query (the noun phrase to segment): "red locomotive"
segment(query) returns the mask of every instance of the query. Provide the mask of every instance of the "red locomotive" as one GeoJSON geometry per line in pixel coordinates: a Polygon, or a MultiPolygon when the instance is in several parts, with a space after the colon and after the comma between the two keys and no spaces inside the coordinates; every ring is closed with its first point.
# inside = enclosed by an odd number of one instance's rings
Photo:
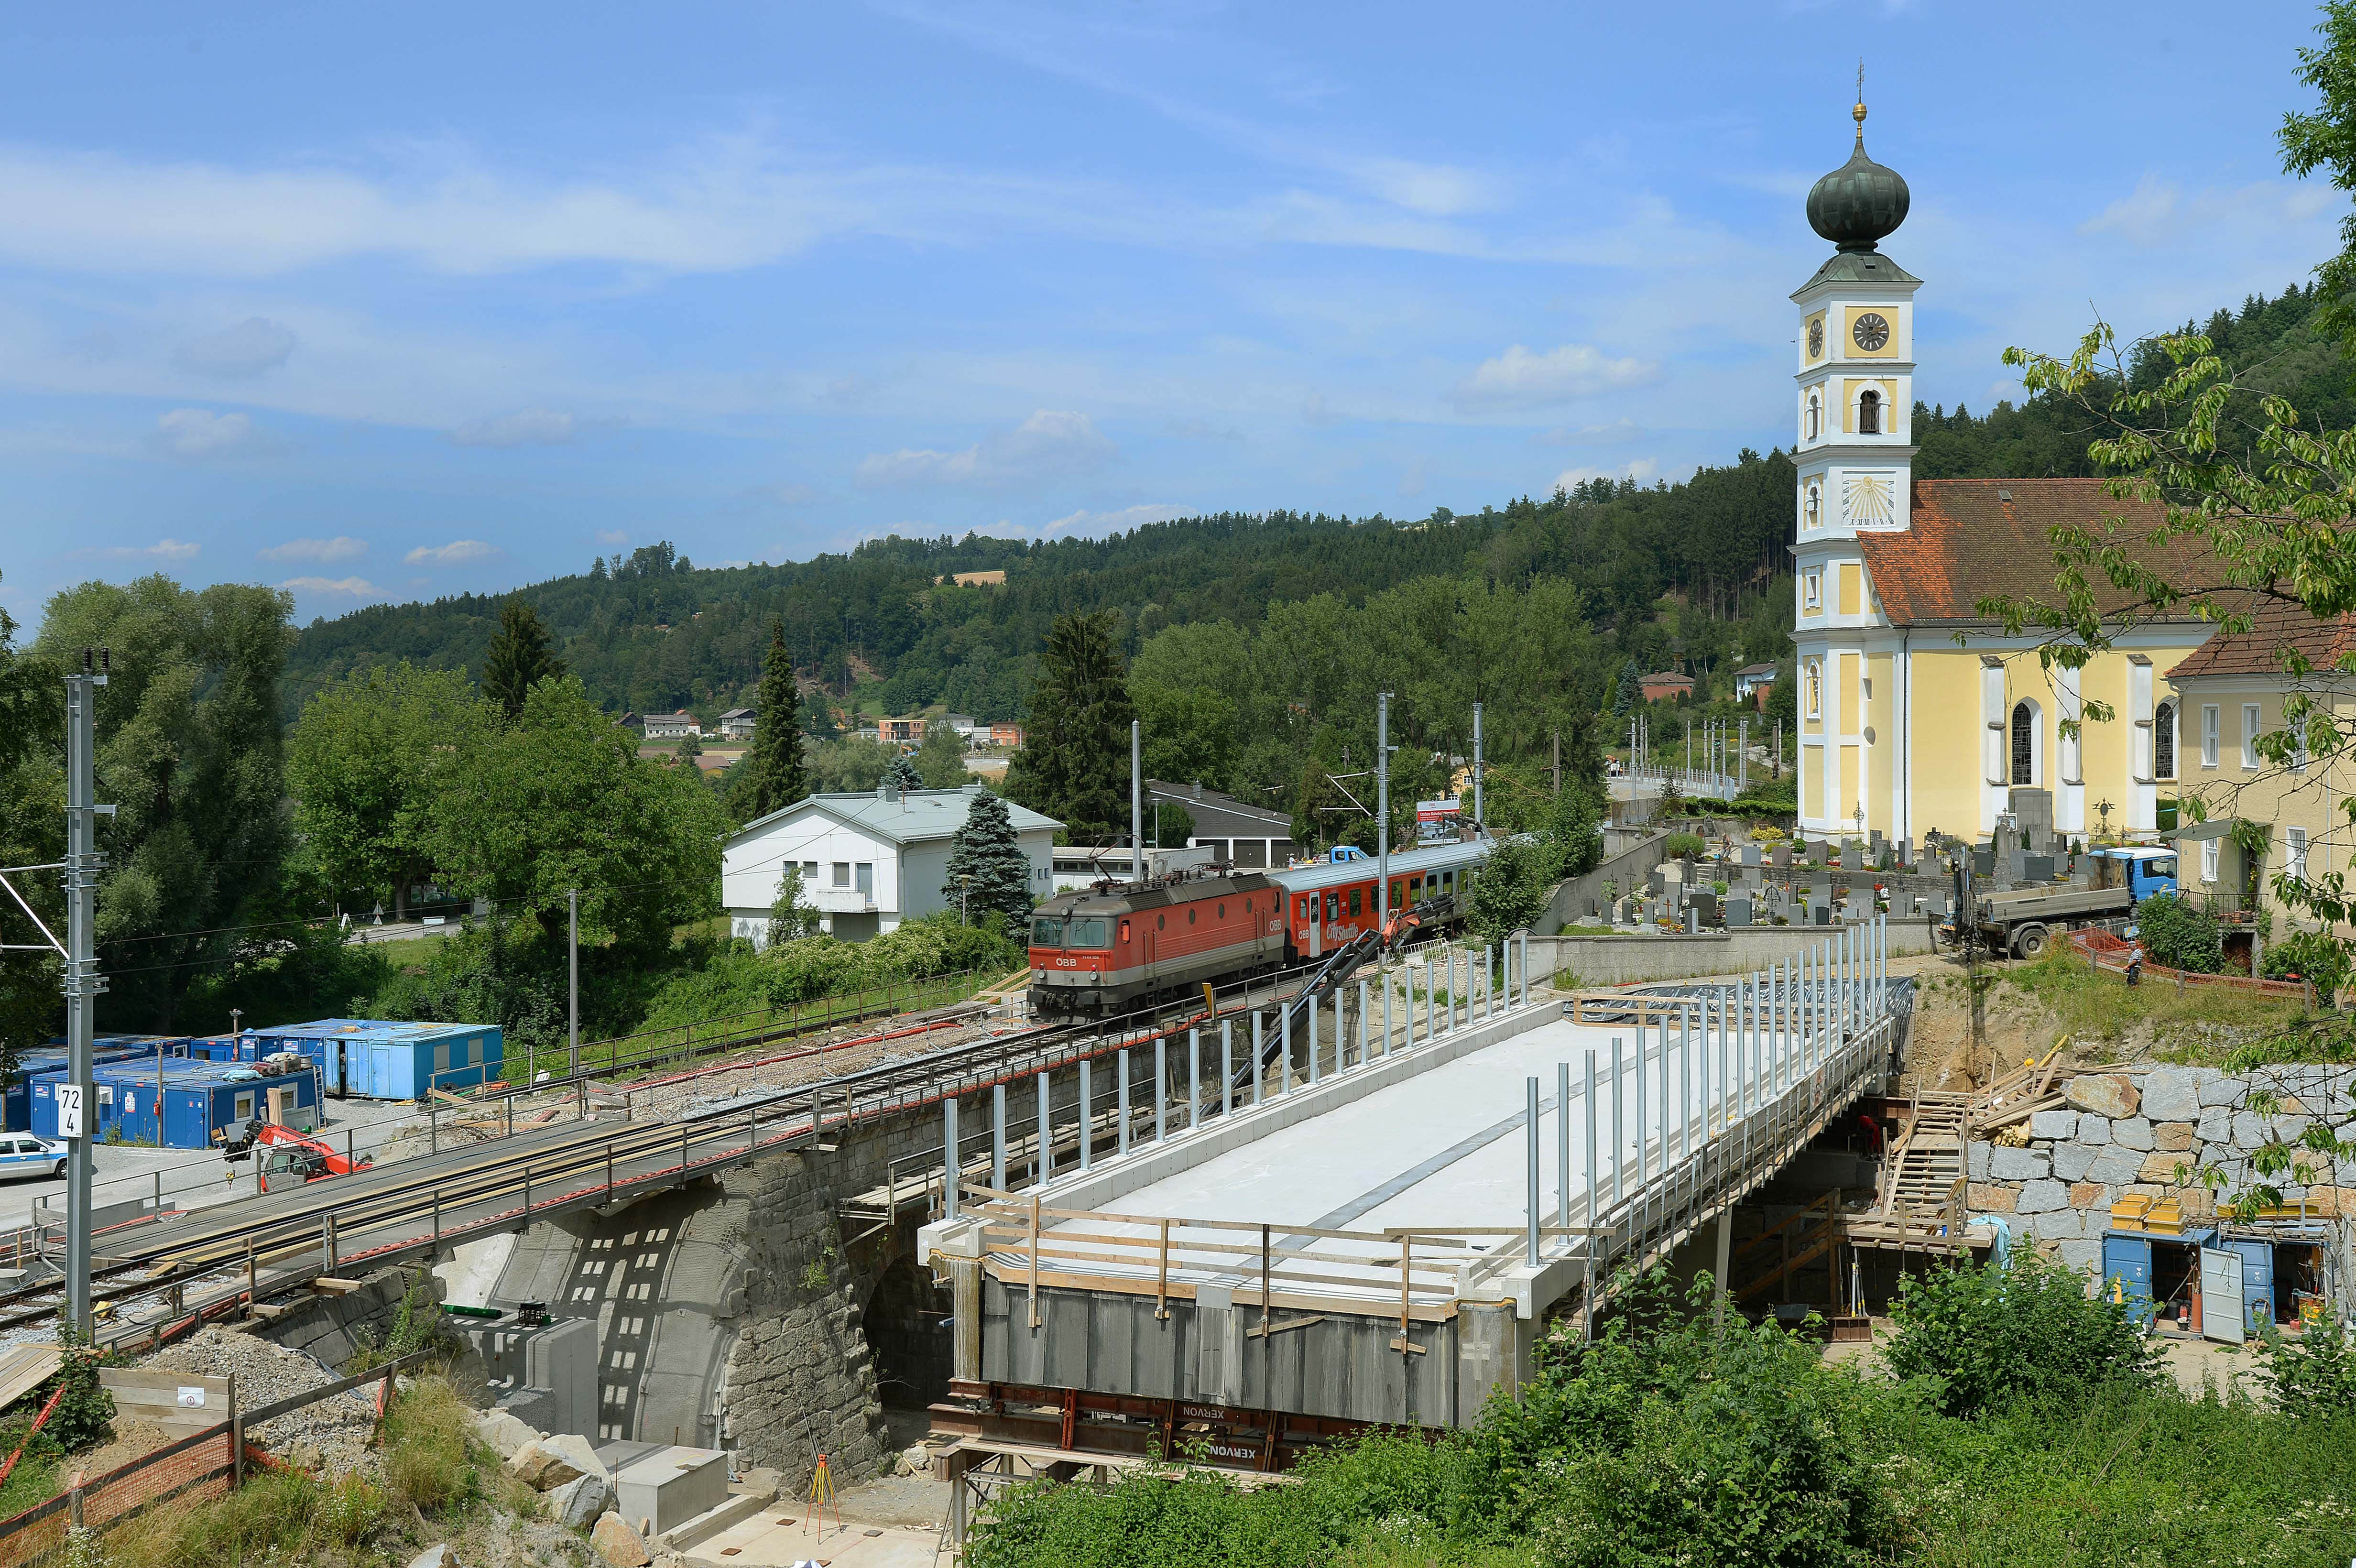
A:
{"type": "MultiPolygon", "coordinates": [[[[1109,880],[1055,895],[1034,910],[1030,944],[1032,1008],[1042,1014],[1113,1014],[1210,983],[1223,984],[1319,957],[1373,928],[1378,917],[1376,859],[1354,852],[1346,858],[1266,872],[1212,868],[1138,883],[1109,880]]],[[[1391,906],[1396,912],[1433,897],[1455,897],[1465,891],[1489,844],[1475,842],[1440,845],[1395,853],[1390,859],[1391,906]]]]}

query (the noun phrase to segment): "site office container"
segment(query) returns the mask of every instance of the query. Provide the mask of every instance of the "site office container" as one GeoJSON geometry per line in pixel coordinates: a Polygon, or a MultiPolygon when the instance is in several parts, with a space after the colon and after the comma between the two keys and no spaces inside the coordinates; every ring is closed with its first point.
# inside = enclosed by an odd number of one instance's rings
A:
{"type": "Polygon", "coordinates": [[[182,1042],[187,1048],[184,1054],[191,1059],[222,1062],[256,1062],[266,1053],[261,1049],[262,1043],[253,1031],[248,1030],[239,1034],[193,1038],[182,1042]]]}
{"type": "Polygon", "coordinates": [[[2136,1305],[2137,1320],[2146,1324],[2169,1304],[2189,1295],[2195,1304],[2195,1324],[2204,1324],[2216,1305],[2201,1299],[2199,1253],[2203,1248],[2233,1252],[2242,1259],[2243,1315],[2249,1332],[2290,1317],[2293,1303],[2279,1298],[2277,1275],[2315,1270],[2324,1237],[2320,1232],[2285,1231],[2280,1233],[2225,1231],[2211,1226],[2174,1235],[2132,1231],[2106,1230],[2103,1241],[2104,1289],[2115,1299],[2136,1305]]]}
{"type": "MultiPolygon", "coordinates": [[[[316,1073],[307,1071],[267,1075],[243,1064],[166,1058],[159,1061],[110,1063],[93,1072],[97,1103],[91,1125],[93,1136],[177,1148],[201,1149],[241,1139],[247,1125],[257,1118],[308,1131],[319,1125],[319,1097],[316,1073]]],[[[34,1133],[57,1137],[56,1085],[67,1077],[61,1069],[40,1073],[32,1083],[34,1133]]]]}
{"type": "MultiPolygon", "coordinates": [[[[62,1072],[69,1065],[69,1050],[62,1041],[52,1040],[48,1044],[19,1052],[15,1077],[0,1093],[0,1131],[32,1132],[32,1080],[41,1072],[62,1072]]],[[[155,1058],[160,1049],[172,1055],[184,1042],[166,1037],[134,1036],[99,1036],[93,1040],[93,1065],[155,1058]]]]}
{"type": "Polygon", "coordinates": [[[502,1034],[498,1026],[334,1019],[254,1030],[261,1056],[291,1051],[306,1056],[318,1069],[328,1094],[380,1099],[423,1099],[431,1089],[463,1090],[498,1077],[502,1057],[502,1034]]]}

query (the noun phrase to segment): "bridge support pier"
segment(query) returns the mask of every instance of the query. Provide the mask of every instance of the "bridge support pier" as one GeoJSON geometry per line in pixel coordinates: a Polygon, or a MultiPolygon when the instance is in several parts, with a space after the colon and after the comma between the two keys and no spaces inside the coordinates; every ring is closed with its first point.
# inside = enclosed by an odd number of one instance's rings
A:
{"type": "Polygon", "coordinates": [[[1526,1380],[1527,1345],[1514,1301],[1460,1300],[1458,1307],[1457,1406],[1453,1424],[1472,1425],[1494,1390],[1517,1391],[1526,1380]]]}
{"type": "Polygon", "coordinates": [[[958,1381],[978,1381],[982,1380],[983,1263],[980,1257],[950,1256],[940,1258],[949,1276],[953,1312],[952,1377],[958,1381]]]}

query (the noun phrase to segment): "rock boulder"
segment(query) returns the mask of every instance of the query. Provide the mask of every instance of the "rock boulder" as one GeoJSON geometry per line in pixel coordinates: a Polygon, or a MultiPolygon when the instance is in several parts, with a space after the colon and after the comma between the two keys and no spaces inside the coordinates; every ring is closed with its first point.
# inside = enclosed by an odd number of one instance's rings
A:
{"type": "Polygon", "coordinates": [[[2133,1082],[2123,1074],[2082,1074],[2071,1080],[2064,1091],[2066,1102],[2076,1109],[2115,1120],[2136,1115],[2141,1098],[2133,1082]]]}
{"type": "Polygon", "coordinates": [[[652,1560],[643,1538],[616,1512],[608,1511],[597,1518],[591,1533],[591,1544],[602,1558],[615,1568],[645,1568],[652,1560]]]}
{"type": "Polygon", "coordinates": [[[480,1413],[476,1419],[477,1436],[504,1460],[509,1459],[524,1445],[538,1439],[541,1435],[528,1424],[506,1411],[495,1409],[480,1413]]]}
{"type": "Polygon", "coordinates": [[[580,1477],[584,1473],[562,1455],[541,1441],[535,1440],[523,1445],[508,1461],[508,1467],[517,1478],[539,1490],[552,1490],[580,1477]]]}
{"type": "Polygon", "coordinates": [[[603,1477],[584,1474],[546,1494],[545,1500],[551,1517],[570,1530],[586,1530],[592,1527],[613,1502],[612,1488],[603,1477]]]}

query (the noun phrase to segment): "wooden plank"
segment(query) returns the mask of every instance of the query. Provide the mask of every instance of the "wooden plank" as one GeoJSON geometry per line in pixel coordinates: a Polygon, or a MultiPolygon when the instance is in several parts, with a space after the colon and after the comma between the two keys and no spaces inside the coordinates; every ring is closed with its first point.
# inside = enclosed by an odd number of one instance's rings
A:
{"type": "Polygon", "coordinates": [[[37,1343],[15,1345],[0,1352],[0,1407],[15,1402],[56,1373],[64,1356],[60,1346],[37,1343]]]}
{"type": "Polygon", "coordinates": [[[1295,1317],[1271,1323],[1264,1328],[1256,1324],[1246,1330],[1246,1338],[1265,1338],[1280,1333],[1308,1327],[1327,1320],[1323,1314],[1295,1317]]]}
{"type": "Polygon", "coordinates": [[[233,1381],[230,1378],[135,1368],[101,1368],[100,1382],[112,1396],[118,1411],[128,1417],[148,1421],[169,1432],[203,1430],[230,1420],[232,1411],[233,1381]]]}
{"type": "MultiPolygon", "coordinates": [[[[1039,1276],[1042,1288],[1061,1288],[1153,1296],[1154,1282],[1150,1278],[1137,1279],[1090,1275],[1079,1275],[1044,1270],[1039,1276]]],[[[1269,1307],[1290,1307],[1307,1312],[1337,1310],[1336,1297],[1271,1290],[1269,1307]]],[[[1011,1264],[991,1257],[984,1262],[985,1273],[1003,1283],[1021,1287],[1030,1277],[1027,1260],[1011,1264]]],[[[1411,1315],[1419,1321],[1449,1321],[1457,1315],[1457,1304],[1452,1297],[1441,1303],[1414,1305],[1411,1315]]],[[[1196,1288],[1190,1281],[1172,1280],[1168,1295],[1172,1300],[1194,1300],[1196,1288]]],[[[1236,1306],[1259,1306],[1259,1293],[1256,1286],[1237,1287],[1233,1298],[1236,1306]]],[[[1366,1316],[1396,1317],[1396,1309],[1387,1306],[1366,1316]]]]}

